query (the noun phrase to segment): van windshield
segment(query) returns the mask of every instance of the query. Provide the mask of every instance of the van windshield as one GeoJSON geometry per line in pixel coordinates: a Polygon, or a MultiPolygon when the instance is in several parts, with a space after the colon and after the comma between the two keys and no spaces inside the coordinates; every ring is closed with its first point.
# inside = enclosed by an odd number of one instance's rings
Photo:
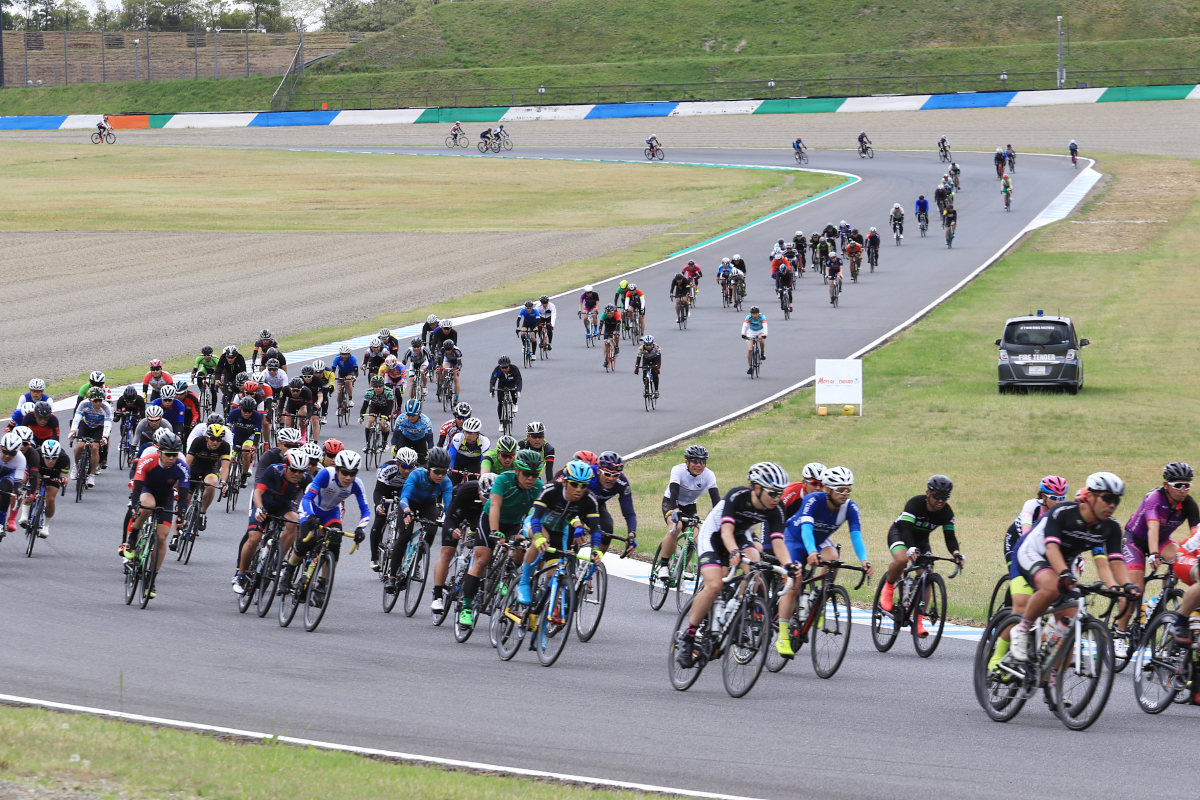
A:
{"type": "Polygon", "coordinates": [[[1067,324],[1042,321],[1014,322],[1007,327],[1004,340],[1006,344],[1021,346],[1063,346],[1072,344],[1070,328],[1067,324]]]}

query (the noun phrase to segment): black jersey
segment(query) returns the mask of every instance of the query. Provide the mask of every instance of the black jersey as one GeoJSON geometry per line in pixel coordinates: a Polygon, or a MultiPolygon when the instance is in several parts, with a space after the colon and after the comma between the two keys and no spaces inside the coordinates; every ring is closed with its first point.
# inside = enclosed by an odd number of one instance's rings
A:
{"type": "Polygon", "coordinates": [[[782,536],[785,523],[782,510],[778,505],[771,509],[754,507],[752,487],[740,486],[729,490],[722,501],[721,524],[733,523],[735,535],[749,530],[757,525],[763,525],[763,539],[769,539],[775,536],[782,536]]]}
{"type": "Polygon", "coordinates": [[[1116,520],[1110,519],[1088,525],[1082,517],[1079,504],[1074,502],[1064,502],[1058,504],[1041,518],[1027,536],[1020,548],[1022,552],[1028,552],[1025,547],[1044,555],[1046,543],[1053,542],[1059,545],[1064,559],[1069,565],[1079,555],[1090,552],[1095,555],[1108,555],[1110,559],[1122,557],[1123,537],[1121,526],[1116,520]]]}
{"type": "Polygon", "coordinates": [[[902,512],[893,523],[893,527],[899,530],[905,542],[914,541],[912,534],[927,538],[937,527],[942,527],[946,540],[947,547],[952,553],[960,550],[955,531],[955,514],[948,503],[936,511],[929,510],[925,495],[921,494],[912,498],[906,503],[902,512]]]}

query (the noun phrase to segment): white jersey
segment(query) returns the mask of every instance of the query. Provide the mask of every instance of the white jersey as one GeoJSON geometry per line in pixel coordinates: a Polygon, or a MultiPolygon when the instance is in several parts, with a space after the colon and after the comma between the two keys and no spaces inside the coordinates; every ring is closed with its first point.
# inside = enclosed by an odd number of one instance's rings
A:
{"type": "Polygon", "coordinates": [[[551,302],[545,305],[538,303],[535,307],[541,318],[548,318],[551,326],[557,326],[557,311],[555,303],[551,302]]]}
{"type": "MultiPolygon", "coordinates": [[[[190,452],[192,444],[198,439],[207,436],[208,430],[208,423],[202,423],[194,426],[186,442],[185,452],[190,452]]],[[[225,424],[221,423],[225,428],[224,440],[233,448],[233,432],[232,428],[225,424]]]]}
{"type": "Polygon", "coordinates": [[[674,466],[671,471],[668,486],[663,496],[670,498],[670,485],[675,483],[679,485],[678,502],[679,506],[695,504],[700,497],[717,487],[717,480],[714,472],[706,467],[699,476],[694,476],[688,471],[686,463],[674,466]]]}
{"type": "Polygon", "coordinates": [[[280,390],[287,386],[289,382],[289,378],[285,370],[281,368],[276,371],[275,375],[271,375],[269,371],[264,372],[262,378],[262,382],[276,390],[280,390]]]}

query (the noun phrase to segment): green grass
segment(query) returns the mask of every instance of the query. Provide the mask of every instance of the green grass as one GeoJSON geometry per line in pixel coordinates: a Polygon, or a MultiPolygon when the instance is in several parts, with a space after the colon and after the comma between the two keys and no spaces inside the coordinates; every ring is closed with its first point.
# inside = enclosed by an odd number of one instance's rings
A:
{"type": "Polygon", "coordinates": [[[391,800],[395,798],[454,798],[458,800],[498,800],[505,797],[533,800],[630,800],[647,796],[638,792],[597,790],[566,784],[412,765],[281,743],[222,740],[210,735],[26,708],[0,707],[0,778],[48,788],[86,791],[130,798],[201,797],[216,800],[322,800],[340,798],[391,800]]]}
{"type": "Polygon", "coordinates": [[[57,87],[11,88],[0,92],[0,115],[23,115],[89,113],[175,113],[191,111],[243,111],[266,110],[282,76],[243,78],[202,78],[195,80],[183,80],[97,83],[57,87]]]}
{"type": "MultiPolygon", "coordinates": [[[[1075,490],[1091,471],[1112,470],[1126,479],[1129,494],[1118,515],[1123,523],[1143,494],[1158,485],[1164,462],[1198,459],[1182,429],[1200,412],[1200,374],[1194,368],[1200,349],[1200,318],[1186,311],[1199,299],[1191,256],[1200,244],[1200,205],[1194,185],[1175,202],[1187,207],[1182,221],[1148,247],[1132,253],[1092,254],[1041,251],[1040,243],[1058,232],[1048,229],[999,262],[914,327],[863,359],[865,417],[817,417],[811,389],[800,391],[766,410],[695,439],[709,448],[723,491],[744,481],[745,470],[753,460],[775,459],[795,477],[808,460],[851,467],[856,477],[854,497],[862,510],[864,537],[875,564],[887,562],[886,531],[909,497],[923,492],[926,476],[941,471],[957,482],[952,502],[968,571],[949,585],[950,610],[955,616],[982,620],[990,591],[1002,570],[1002,534],[1045,473],[1064,474],[1075,490]],[[1077,397],[1060,394],[998,395],[996,387],[996,339],[1007,317],[1028,313],[1032,307],[1072,316],[1081,335],[1094,343],[1084,351],[1086,386],[1077,397]],[[1168,297],[1171,302],[1158,313],[1153,312],[1168,297]]],[[[637,491],[641,551],[652,555],[661,535],[660,497],[671,466],[679,462],[688,440],[664,452],[635,460],[626,470],[637,491]]],[[[1114,176],[1106,191],[1120,197],[1124,182],[1137,180],[1141,158],[1104,156],[1099,163],[1114,176]]],[[[841,533],[845,555],[853,561],[848,534],[841,533]]],[[[944,555],[944,539],[935,533],[934,550],[944,555]]],[[[866,587],[854,599],[870,601],[866,587]]]]}

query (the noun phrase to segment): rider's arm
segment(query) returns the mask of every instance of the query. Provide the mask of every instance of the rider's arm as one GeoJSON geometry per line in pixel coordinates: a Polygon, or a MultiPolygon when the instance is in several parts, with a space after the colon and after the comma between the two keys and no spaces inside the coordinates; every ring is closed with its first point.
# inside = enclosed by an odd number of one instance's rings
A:
{"type": "Polygon", "coordinates": [[[851,541],[856,555],[860,562],[868,561],[867,553],[864,541],[862,535],[860,519],[858,509],[855,501],[848,501],[849,505],[847,516],[847,520],[850,530],[851,541]]]}

